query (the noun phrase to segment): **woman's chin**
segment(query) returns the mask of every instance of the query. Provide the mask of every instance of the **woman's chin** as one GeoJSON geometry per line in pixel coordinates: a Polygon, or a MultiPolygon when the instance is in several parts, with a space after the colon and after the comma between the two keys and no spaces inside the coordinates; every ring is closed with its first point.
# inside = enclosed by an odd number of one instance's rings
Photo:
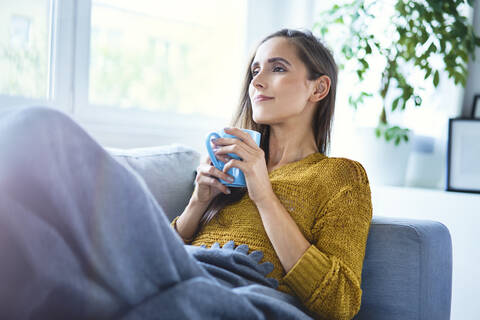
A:
{"type": "Polygon", "coordinates": [[[252,118],[255,123],[258,124],[268,125],[269,123],[269,121],[268,120],[261,117],[257,117],[254,115],[253,114],[252,118]]]}
{"type": "Polygon", "coordinates": [[[256,110],[254,109],[252,113],[252,118],[255,123],[260,124],[269,124],[269,122],[271,115],[266,114],[264,111],[265,110],[256,110]]]}

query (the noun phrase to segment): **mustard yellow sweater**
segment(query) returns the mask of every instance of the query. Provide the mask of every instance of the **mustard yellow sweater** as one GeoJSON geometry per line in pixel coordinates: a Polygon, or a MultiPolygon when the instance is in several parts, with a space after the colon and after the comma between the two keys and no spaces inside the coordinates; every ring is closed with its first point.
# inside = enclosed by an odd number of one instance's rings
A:
{"type": "MultiPolygon", "coordinates": [[[[198,230],[191,244],[199,246],[203,244],[209,247],[216,241],[222,246],[231,239],[237,244],[247,244],[250,250],[261,250],[265,254],[261,262],[269,261],[273,263],[275,269],[267,276],[279,280],[279,290],[298,297],[309,311],[318,319],[350,319],[359,311],[362,292],[360,287],[362,266],[365,253],[366,242],[372,216],[371,196],[368,178],[363,167],[359,162],[344,158],[328,157],[320,153],[314,153],[301,160],[290,163],[271,171],[269,175],[274,192],[284,206],[289,212],[305,237],[311,245],[290,271],[286,274],[266,233],[256,206],[246,194],[239,202],[226,207],[204,227],[198,230]]],[[[173,227],[178,217],[171,222],[173,227]]]]}

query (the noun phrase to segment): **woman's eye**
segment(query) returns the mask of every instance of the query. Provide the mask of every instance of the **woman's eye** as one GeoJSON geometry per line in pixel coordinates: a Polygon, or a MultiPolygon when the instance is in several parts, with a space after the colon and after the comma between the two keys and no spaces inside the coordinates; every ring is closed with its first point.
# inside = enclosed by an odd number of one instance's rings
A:
{"type": "MultiPolygon", "coordinates": [[[[277,66],[276,65],[273,69],[273,72],[282,72],[286,71],[283,67],[277,66]]],[[[251,72],[252,76],[254,76],[258,73],[257,69],[252,71],[251,72]]]]}

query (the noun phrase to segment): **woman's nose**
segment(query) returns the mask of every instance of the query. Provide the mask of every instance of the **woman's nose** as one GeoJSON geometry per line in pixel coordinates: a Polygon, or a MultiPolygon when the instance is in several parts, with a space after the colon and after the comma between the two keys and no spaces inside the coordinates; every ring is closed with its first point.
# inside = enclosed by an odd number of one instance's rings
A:
{"type": "Polygon", "coordinates": [[[260,88],[264,88],[265,86],[265,81],[261,79],[260,74],[258,74],[253,78],[252,82],[254,87],[260,88]]]}

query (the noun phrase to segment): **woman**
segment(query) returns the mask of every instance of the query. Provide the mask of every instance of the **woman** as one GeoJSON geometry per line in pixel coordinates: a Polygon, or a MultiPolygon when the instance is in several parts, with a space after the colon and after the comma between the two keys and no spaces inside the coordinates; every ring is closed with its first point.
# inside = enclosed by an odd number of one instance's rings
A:
{"type": "Polygon", "coordinates": [[[282,30],[267,37],[258,47],[249,65],[241,104],[232,128],[226,131],[241,138],[216,140],[218,157],[227,163],[223,173],[215,169],[207,157],[198,168],[194,193],[184,212],[170,223],[188,245],[182,243],[142,180],[117,162],[68,116],[48,108],[7,109],[0,118],[0,273],[0,319],[57,318],[194,319],[305,319],[310,317],[330,319],[350,319],[358,312],[361,299],[361,270],[372,212],[368,179],[362,166],[353,160],[326,157],[335,99],[336,67],[331,55],[310,32],[282,30]],[[226,173],[231,167],[238,167],[245,173],[247,188],[230,191],[215,178],[227,179],[226,173]],[[263,133],[259,148],[238,127],[254,129],[263,133]],[[241,161],[228,159],[224,155],[232,152],[239,154],[241,161]]]}
{"type": "Polygon", "coordinates": [[[337,68],[329,51],[310,33],[288,30],[282,30],[267,37],[261,42],[249,63],[250,68],[247,72],[240,106],[232,125],[260,131],[263,138],[259,148],[247,134],[235,127],[225,131],[242,139],[217,139],[218,154],[226,164],[222,172],[212,166],[208,157],[197,170],[196,187],[189,205],[183,214],[172,222],[185,242],[190,244],[211,246],[213,242],[226,243],[233,233],[252,249],[264,251],[266,261],[272,261],[275,267],[271,276],[280,282],[279,290],[299,297],[309,310],[328,319],[350,319],[358,312],[361,300],[360,280],[366,242],[372,213],[370,191],[366,173],[358,162],[342,158],[329,158],[324,155],[328,145],[335,102],[337,68]],[[232,190],[233,194],[215,178],[228,179],[227,170],[235,166],[244,172],[249,196],[244,196],[245,190],[232,190]],[[226,153],[237,153],[243,161],[225,158],[226,153]],[[204,227],[192,238],[201,220],[204,227]],[[211,221],[213,216],[220,218],[211,221]]]}

